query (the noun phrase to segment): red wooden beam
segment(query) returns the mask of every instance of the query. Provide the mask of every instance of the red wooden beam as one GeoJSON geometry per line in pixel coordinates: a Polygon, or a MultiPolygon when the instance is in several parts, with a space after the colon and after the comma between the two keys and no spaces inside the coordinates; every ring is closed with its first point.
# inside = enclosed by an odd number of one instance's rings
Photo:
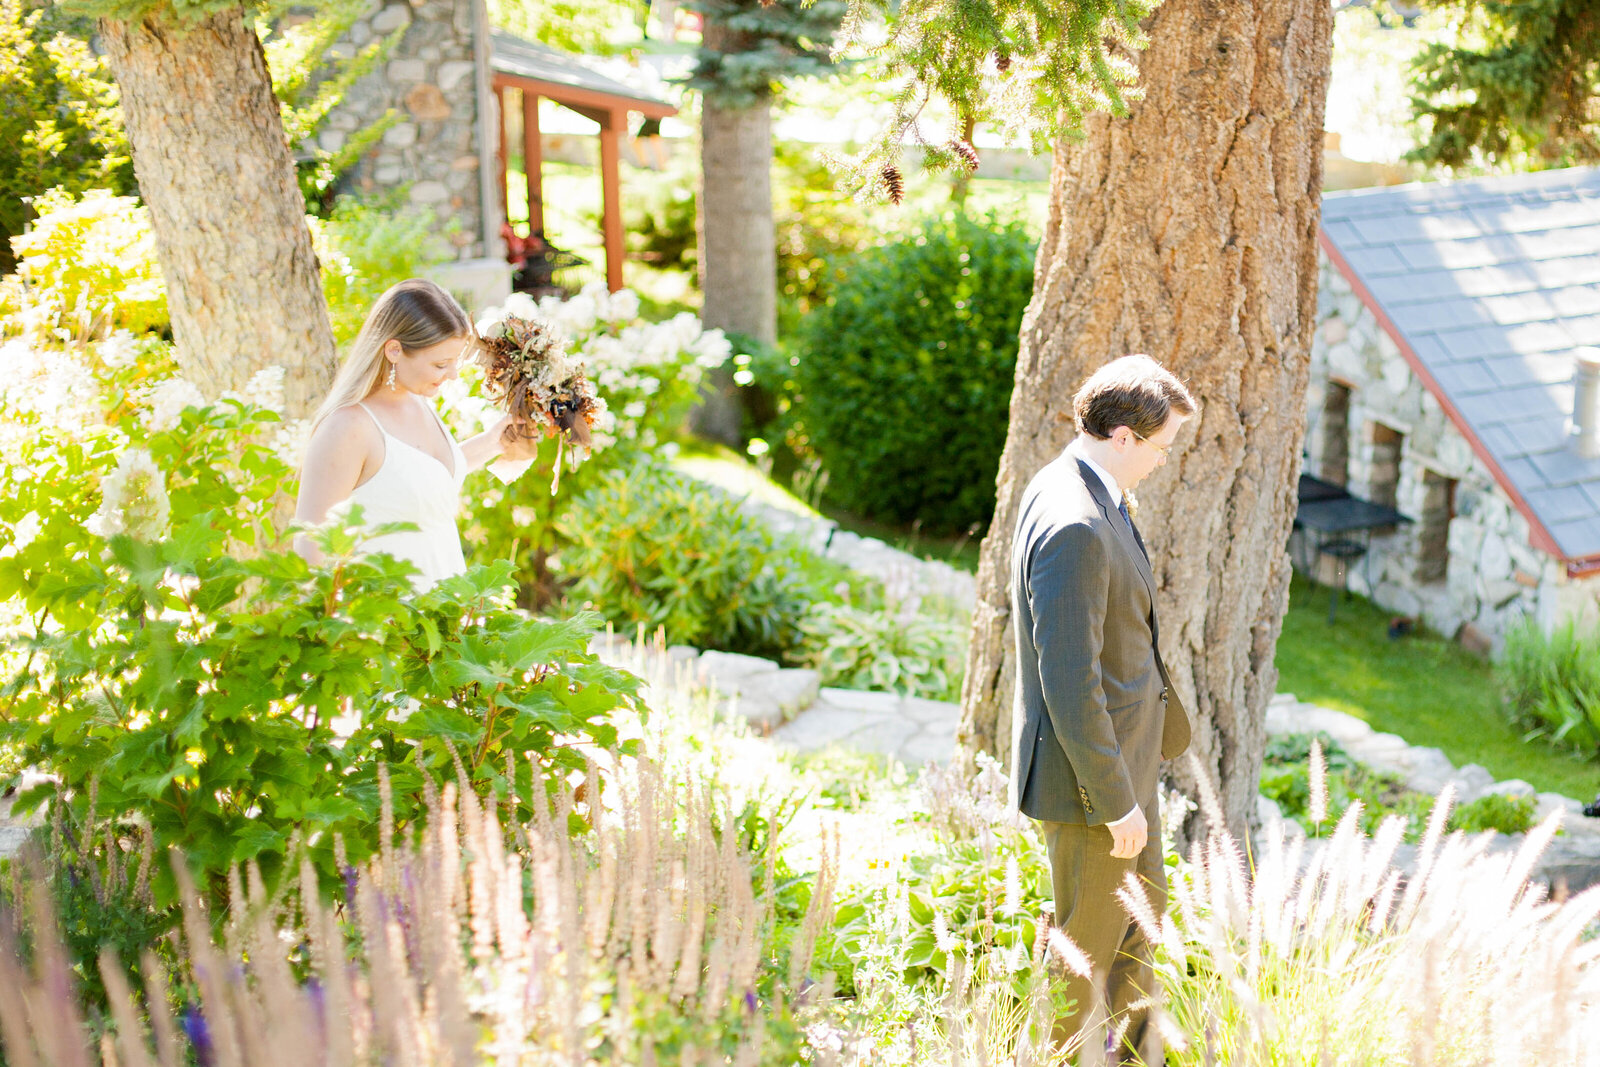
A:
{"type": "Polygon", "coordinates": [[[525,76],[495,73],[492,80],[496,89],[515,88],[554,100],[558,103],[576,109],[585,107],[605,111],[637,112],[651,118],[664,118],[677,114],[677,108],[664,102],[615,95],[595,90],[574,87],[525,76]]]}
{"type": "Polygon", "coordinates": [[[624,287],[623,272],[624,234],[621,210],[620,173],[621,135],[626,128],[628,111],[618,108],[603,116],[599,137],[603,192],[603,237],[606,261],[606,277],[609,290],[614,292],[624,287]]]}

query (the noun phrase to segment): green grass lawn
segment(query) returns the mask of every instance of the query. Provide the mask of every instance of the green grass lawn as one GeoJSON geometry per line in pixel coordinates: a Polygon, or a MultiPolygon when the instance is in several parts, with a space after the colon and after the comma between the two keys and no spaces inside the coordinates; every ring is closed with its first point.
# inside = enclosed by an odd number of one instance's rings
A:
{"type": "Polygon", "coordinates": [[[1542,791],[1554,791],[1587,801],[1600,789],[1600,765],[1584,762],[1535,741],[1524,742],[1501,711],[1500,697],[1491,665],[1431,632],[1390,639],[1386,635],[1389,613],[1361,598],[1341,596],[1335,625],[1327,625],[1328,591],[1297,574],[1291,587],[1290,604],[1276,652],[1280,691],[1355,715],[1380,731],[1398,734],[1411,744],[1441,748],[1456,766],[1479,762],[1498,779],[1521,778],[1542,791]]]}

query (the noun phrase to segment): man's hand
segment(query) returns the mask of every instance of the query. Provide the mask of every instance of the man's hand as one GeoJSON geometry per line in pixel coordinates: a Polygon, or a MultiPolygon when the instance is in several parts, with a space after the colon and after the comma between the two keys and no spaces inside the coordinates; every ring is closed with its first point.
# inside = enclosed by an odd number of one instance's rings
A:
{"type": "Polygon", "coordinates": [[[1129,859],[1139,856],[1146,844],[1148,833],[1148,825],[1141,807],[1136,806],[1130,813],[1117,821],[1106,825],[1112,836],[1111,857],[1129,859]]]}

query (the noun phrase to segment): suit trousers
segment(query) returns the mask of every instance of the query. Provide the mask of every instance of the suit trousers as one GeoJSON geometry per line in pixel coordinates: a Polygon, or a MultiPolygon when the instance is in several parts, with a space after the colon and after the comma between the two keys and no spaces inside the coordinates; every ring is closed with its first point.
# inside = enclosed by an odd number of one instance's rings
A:
{"type": "Polygon", "coordinates": [[[1111,857],[1112,835],[1107,827],[1041,821],[1051,871],[1057,924],[1087,956],[1093,965],[1093,981],[1069,972],[1067,995],[1076,1002],[1069,1020],[1057,1021],[1056,1036],[1074,1046],[1091,1035],[1080,1033],[1104,1016],[1096,1007],[1109,1011],[1111,1033],[1127,1021],[1124,1037],[1113,1062],[1143,1064],[1158,1067],[1164,1062],[1161,1040],[1155,1026],[1147,1026],[1148,1011],[1135,1005],[1156,993],[1152,946],[1116,895],[1130,873],[1135,874],[1157,917],[1165,913],[1166,877],[1162,854],[1158,807],[1151,803],[1144,812],[1150,829],[1146,846],[1137,857],[1125,859],[1111,857]]]}

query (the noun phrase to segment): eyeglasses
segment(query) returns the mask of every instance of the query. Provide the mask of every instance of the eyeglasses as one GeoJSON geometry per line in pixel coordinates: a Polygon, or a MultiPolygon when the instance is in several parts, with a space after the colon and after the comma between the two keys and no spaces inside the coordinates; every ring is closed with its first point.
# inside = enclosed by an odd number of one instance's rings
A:
{"type": "Polygon", "coordinates": [[[1160,446],[1155,444],[1149,439],[1137,433],[1137,431],[1132,431],[1130,426],[1130,432],[1142,442],[1149,444],[1160,452],[1164,458],[1170,458],[1171,451],[1175,445],[1160,446]]]}

